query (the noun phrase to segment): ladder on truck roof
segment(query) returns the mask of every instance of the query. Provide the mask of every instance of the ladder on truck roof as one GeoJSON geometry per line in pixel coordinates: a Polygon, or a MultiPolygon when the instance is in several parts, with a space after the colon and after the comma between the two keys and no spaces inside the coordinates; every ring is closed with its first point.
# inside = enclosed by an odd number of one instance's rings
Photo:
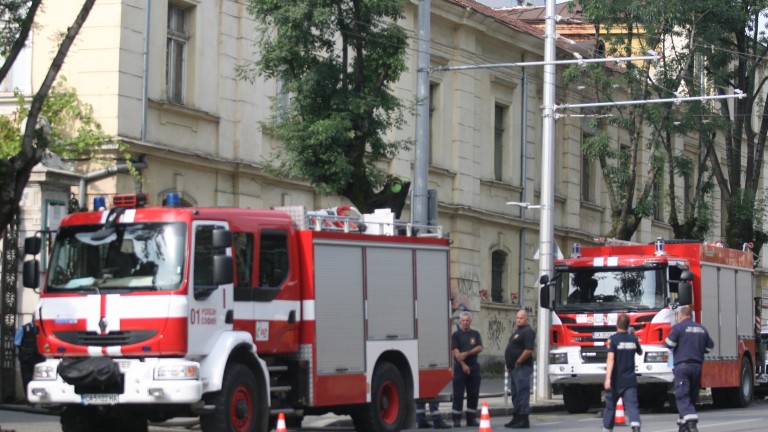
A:
{"type": "Polygon", "coordinates": [[[443,238],[447,235],[441,225],[419,225],[400,221],[395,219],[394,214],[390,209],[378,209],[369,214],[362,214],[353,206],[340,206],[308,211],[304,206],[279,206],[272,209],[282,211],[289,214],[299,230],[331,231],[348,233],[353,232],[375,235],[387,235],[391,236],[398,235],[407,236],[443,238]]]}

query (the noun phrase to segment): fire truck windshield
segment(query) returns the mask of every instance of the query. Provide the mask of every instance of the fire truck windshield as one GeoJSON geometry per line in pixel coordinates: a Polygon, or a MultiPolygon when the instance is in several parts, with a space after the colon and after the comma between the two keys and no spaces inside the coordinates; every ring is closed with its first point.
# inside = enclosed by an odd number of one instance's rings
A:
{"type": "Polygon", "coordinates": [[[94,225],[62,227],[57,236],[50,262],[46,291],[51,292],[124,292],[154,290],[174,290],[179,288],[184,270],[185,243],[187,229],[185,223],[119,223],[109,235],[93,235],[103,227],[94,225]]]}
{"type": "Polygon", "coordinates": [[[666,304],[666,277],[664,269],[613,269],[602,271],[591,268],[587,270],[573,270],[562,272],[556,285],[556,309],[562,311],[623,311],[656,310],[663,308],[666,304]]]}

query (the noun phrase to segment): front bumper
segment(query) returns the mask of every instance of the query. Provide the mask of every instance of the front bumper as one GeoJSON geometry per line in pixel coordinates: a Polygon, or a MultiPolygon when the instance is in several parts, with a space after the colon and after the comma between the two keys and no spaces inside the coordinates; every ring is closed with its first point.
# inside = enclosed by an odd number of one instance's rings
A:
{"type": "MultiPolygon", "coordinates": [[[[605,378],[606,366],[605,361],[600,362],[596,361],[586,362],[581,352],[581,347],[564,347],[550,350],[550,354],[563,353],[567,355],[567,363],[561,364],[549,364],[548,375],[551,384],[594,384],[603,385],[605,378]]],[[[635,357],[637,378],[638,384],[660,383],[669,384],[673,383],[673,375],[672,370],[667,363],[648,363],[644,362],[645,355],[635,357]]]]}
{"type": "MultiPolygon", "coordinates": [[[[114,359],[119,364],[122,377],[123,389],[121,393],[115,394],[79,394],[75,392],[75,387],[63,381],[61,377],[56,374],[55,379],[49,380],[37,379],[30,382],[27,387],[27,398],[30,403],[47,405],[66,404],[83,404],[106,405],[129,404],[192,404],[201,400],[203,385],[200,379],[167,379],[157,380],[154,376],[155,369],[162,365],[185,363],[195,365],[197,363],[179,359],[159,359],[155,358],[142,361],[135,359],[114,359]]],[[[60,363],[60,359],[49,359],[35,367],[51,367],[54,372],[60,363]]]]}

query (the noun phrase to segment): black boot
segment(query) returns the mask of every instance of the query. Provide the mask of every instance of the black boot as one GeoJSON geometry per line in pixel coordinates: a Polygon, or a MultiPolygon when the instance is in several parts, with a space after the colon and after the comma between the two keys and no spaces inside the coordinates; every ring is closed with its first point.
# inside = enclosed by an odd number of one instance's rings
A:
{"type": "Polygon", "coordinates": [[[529,414],[523,414],[518,417],[518,421],[517,423],[512,425],[511,428],[516,429],[525,429],[530,428],[529,418],[529,414]]]}
{"type": "Polygon", "coordinates": [[[641,432],[641,430],[640,426],[632,426],[632,432],[641,432]]]}
{"type": "Polygon", "coordinates": [[[466,426],[469,427],[475,427],[479,426],[479,423],[477,422],[475,414],[467,414],[466,417],[466,426]]]}
{"type": "Polygon", "coordinates": [[[509,422],[504,425],[507,428],[512,428],[518,421],[519,423],[518,415],[515,413],[513,413],[513,417],[512,418],[509,422]]]}
{"type": "Polygon", "coordinates": [[[431,429],[433,426],[426,420],[418,422],[418,429],[431,429]]]}
{"type": "Polygon", "coordinates": [[[442,418],[438,419],[433,420],[434,424],[434,429],[449,429],[452,427],[446,423],[442,418]]]}
{"type": "Polygon", "coordinates": [[[687,428],[686,431],[689,432],[698,432],[697,423],[695,422],[690,422],[686,423],[687,428]]]}
{"type": "Polygon", "coordinates": [[[461,427],[461,423],[460,419],[461,419],[460,415],[453,415],[453,427],[457,428],[461,427]]]}

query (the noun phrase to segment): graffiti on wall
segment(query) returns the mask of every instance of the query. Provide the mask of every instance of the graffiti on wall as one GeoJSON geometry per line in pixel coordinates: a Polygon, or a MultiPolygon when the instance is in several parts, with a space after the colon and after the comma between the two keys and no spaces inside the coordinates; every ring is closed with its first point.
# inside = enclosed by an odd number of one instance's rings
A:
{"type": "Polygon", "coordinates": [[[479,276],[473,272],[465,272],[459,276],[451,279],[452,291],[452,310],[474,310],[471,306],[471,297],[476,296],[479,291],[479,276]]]}
{"type": "Polygon", "coordinates": [[[487,327],[486,336],[487,340],[486,344],[490,346],[490,345],[495,346],[496,349],[502,349],[502,336],[506,331],[506,327],[503,321],[496,316],[489,316],[487,323],[487,327]]]}

